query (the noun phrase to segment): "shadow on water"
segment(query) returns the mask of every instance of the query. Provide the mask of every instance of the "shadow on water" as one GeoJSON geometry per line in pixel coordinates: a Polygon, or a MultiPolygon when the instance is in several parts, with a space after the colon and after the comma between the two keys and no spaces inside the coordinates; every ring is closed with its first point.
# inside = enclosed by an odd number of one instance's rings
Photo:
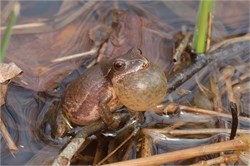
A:
{"type": "Polygon", "coordinates": [[[1,109],[1,116],[11,135],[13,139],[18,147],[18,151],[12,155],[9,151],[4,139],[1,137],[1,165],[13,165],[36,164],[45,164],[50,161],[54,159],[57,155],[62,147],[65,143],[65,141],[54,141],[50,139],[45,135],[41,126],[43,120],[45,115],[48,111],[53,101],[58,100],[58,97],[52,97],[55,96],[60,96],[64,90],[67,84],[73,80],[85,71],[85,67],[81,67],[73,72],[61,82],[60,86],[52,92],[45,93],[33,91],[34,90],[27,89],[15,83],[10,83],[8,87],[8,91],[6,97],[6,103],[1,109]]]}

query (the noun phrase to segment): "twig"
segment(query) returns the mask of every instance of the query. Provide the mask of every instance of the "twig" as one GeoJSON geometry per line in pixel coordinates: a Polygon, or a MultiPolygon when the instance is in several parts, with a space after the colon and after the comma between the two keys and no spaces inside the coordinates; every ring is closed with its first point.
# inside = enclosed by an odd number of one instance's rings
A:
{"type": "Polygon", "coordinates": [[[134,152],[133,151],[136,147],[137,142],[136,137],[133,137],[129,142],[127,147],[126,148],[125,152],[122,158],[122,161],[128,160],[132,157],[131,156],[134,152]]]}
{"type": "MultiPolygon", "coordinates": [[[[53,166],[70,165],[70,161],[74,155],[78,150],[84,142],[87,137],[93,134],[106,128],[107,127],[103,121],[102,120],[98,120],[98,121],[90,125],[83,127],[82,129],[70,142],[63,150],[54,161],[52,165],[53,166]]],[[[127,113],[122,113],[118,114],[114,114],[115,118],[121,121],[127,121],[129,117],[129,114],[127,113]]]]}
{"type": "Polygon", "coordinates": [[[99,162],[98,163],[97,165],[100,165],[104,162],[110,157],[118,150],[127,142],[134,136],[136,136],[134,135],[138,132],[138,128],[134,130],[121,144],[115,149],[110,153],[103,159],[99,162]]]}
{"type": "Polygon", "coordinates": [[[196,75],[195,80],[195,81],[197,85],[198,86],[200,91],[207,97],[210,96],[207,94],[211,94],[210,90],[203,85],[200,81],[196,75]]]}
{"type": "Polygon", "coordinates": [[[152,141],[150,137],[149,136],[144,134],[142,138],[141,149],[141,156],[142,158],[152,156],[153,149],[152,145],[152,141]]]}
{"type": "Polygon", "coordinates": [[[97,135],[97,146],[94,157],[94,160],[92,164],[95,165],[102,159],[106,156],[106,153],[104,151],[105,147],[107,144],[109,140],[104,139],[103,135],[99,135],[98,137],[97,135]]]}
{"type": "MultiPolygon", "coordinates": [[[[221,117],[229,118],[230,119],[232,118],[230,114],[216,112],[214,111],[203,109],[192,107],[187,106],[183,105],[179,105],[179,109],[180,109],[186,112],[190,112],[199,113],[203,114],[216,116],[221,117]]],[[[238,119],[242,121],[250,122],[250,118],[246,117],[239,116],[239,118],[238,119]]]]}
{"type": "MultiPolygon", "coordinates": [[[[80,16],[84,14],[83,13],[87,12],[91,9],[96,5],[96,1],[88,1],[85,5],[81,6],[77,3],[68,10],[68,12],[61,13],[58,15],[56,14],[54,18],[47,20],[43,22],[37,22],[25,24],[15,25],[13,28],[13,33],[16,34],[28,34],[35,33],[48,32],[59,29],[69,24],[80,16]],[[75,8],[78,7],[78,9],[75,8]]],[[[5,30],[8,27],[1,27],[0,30],[1,32],[5,30]]]]}
{"type": "Polygon", "coordinates": [[[222,106],[221,97],[218,85],[218,81],[215,75],[213,73],[211,77],[210,76],[210,81],[211,91],[213,94],[213,98],[214,108],[216,112],[222,112],[222,106]]]}
{"type": "Polygon", "coordinates": [[[210,47],[211,41],[212,35],[211,37],[212,33],[212,24],[213,16],[212,12],[209,12],[208,17],[208,28],[206,46],[206,53],[208,51],[210,47]]]}
{"type": "MultiPolygon", "coordinates": [[[[199,134],[197,135],[210,134],[225,133],[229,134],[231,133],[231,129],[217,128],[207,128],[205,129],[193,129],[177,130],[173,130],[167,131],[167,132],[161,129],[156,129],[157,134],[158,133],[165,134],[169,134],[177,136],[184,135],[195,135],[199,134]]],[[[248,130],[239,129],[238,131],[237,129],[237,134],[250,134],[250,131],[248,130]]]]}
{"type": "Polygon", "coordinates": [[[161,129],[157,129],[143,128],[142,130],[143,134],[147,135],[153,133],[159,133],[166,134],[173,130],[174,129],[182,126],[187,123],[185,122],[178,122],[176,123],[171,126],[161,129]]]}
{"type": "Polygon", "coordinates": [[[81,57],[89,56],[95,54],[96,54],[98,49],[94,48],[95,49],[91,49],[90,51],[85,52],[72,55],[68,56],[55,59],[50,62],[60,62],[69,60],[81,57]]]}
{"type": "Polygon", "coordinates": [[[7,143],[7,145],[11,153],[16,152],[18,149],[10,135],[1,118],[0,119],[0,130],[4,138],[7,143]]]}
{"type": "MultiPolygon", "coordinates": [[[[222,110],[221,93],[220,93],[218,85],[218,80],[214,73],[213,73],[210,78],[209,81],[210,79],[210,84],[211,90],[213,94],[212,98],[213,96],[214,109],[216,112],[220,112],[221,114],[222,110]]],[[[225,125],[225,121],[224,121],[220,119],[219,119],[218,123],[218,127],[221,128],[227,128],[227,125],[225,125]]],[[[226,138],[223,137],[219,138],[220,143],[221,142],[226,140],[224,139],[226,138]]],[[[220,152],[220,156],[224,156],[224,152],[220,152]]],[[[222,166],[222,164],[220,165],[222,166]]]]}
{"type": "MultiPolygon", "coordinates": [[[[175,90],[180,86],[186,81],[191,78],[194,74],[201,70],[204,66],[208,65],[208,63],[214,59],[219,59],[219,58],[224,56],[231,57],[235,57],[235,55],[249,54],[250,50],[249,49],[249,43],[248,41],[244,41],[242,42],[234,43],[230,45],[228,45],[217,51],[210,53],[205,56],[199,56],[196,62],[188,67],[183,71],[179,73],[174,75],[174,77],[169,79],[168,84],[168,93],[170,93],[175,90]]],[[[162,102],[164,102],[168,101],[168,97],[166,97],[164,101],[162,102]]]]}
{"type": "Polygon", "coordinates": [[[236,136],[238,125],[238,116],[237,105],[235,103],[231,102],[230,103],[230,108],[232,116],[232,124],[231,129],[230,140],[234,139],[235,135],[236,136]]]}
{"type": "Polygon", "coordinates": [[[209,56],[202,56],[204,57],[199,57],[199,58],[196,63],[195,63],[191,65],[186,69],[184,71],[177,74],[168,82],[168,93],[169,93],[176,89],[186,81],[197,72],[203,68],[204,66],[208,64],[210,60],[211,60],[209,56]]]}
{"type": "MultiPolygon", "coordinates": [[[[174,103],[170,103],[165,106],[167,111],[169,107],[170,108],[173,109],[170,111],[174,112],[178,110],[176,109],[184,110],[182,111],[189,112],[198,113],[208,115],[222,117],[230,119],[232,118],[230,114],[216,112],[211,110],[204,109],[193,107],[182,105],[174,103]]],[[[246,117],[239,116],[238,118],[241,122],[242,121],[250,122],[250,118],[246,117]]],[[[158,111],[159,114],[160,112],[160,110],[156,110],[158,111]]],[[[164,113],[164,110],[163,111],[164,113]]]]}
{"type": "Polygon", "coordinates": [[[232,81],[231,79],[234,74],[235,70],[236,69],[232,66],[227,66],[221,71],[222,75],[222,78],[225,83],[228,96],[229,101],[236,103],[236,101],[233,91],[232,85],[232,81]]]}
{"type": "Polygon", "coordinates": [[[187,46],[191,35],[191,33],[187,32],[185,35],[185,36],[181,42],[176,50],[175,54],[173,56],[173,62],[176,63],[180,63],[181,58],[180,58],[183,52],[187,46]]]}
{"type": "Polygon", "coordinates": [[[195,157],[202,156],[210,154],[218,153],[222,151],[235,150],[244,150],[248,149],[250,143],[247,136],[246,137],[240,138],[228,141],[206,145],[186,149],[172,152],[168,153],[160,154],[148,157],[131,160],[127,161],[113,163],[107,165],[112,166],[126,166],[130,165],[137,166],[142,166],[157,165],[176,161],[181,160],[183,160],[195,157]]]}
{"type": "Polygon", "coordinates": [[[203,166],[207,165],[205,166],[215,165],[223,163],[227,163],[226,164],[231,162],[235,162],[239,160],[239,155],[235,154],[231,154],[233,155],[228,155],[222,156],[209,160],[205,161],[201,161],[195,164],[189,165],[192,166],[198,166],[205,165],[203,166]]]}
{"type": "Polygon", "coordinates": [[[223,46],[225,46],[235,43],[245,41],[249,41],[250,39],[250,33],[247,34],[243,36],[233,38],[224,40],[222,42],[212,45],[208,51],[209,53],[214,51],[223,46]]]}

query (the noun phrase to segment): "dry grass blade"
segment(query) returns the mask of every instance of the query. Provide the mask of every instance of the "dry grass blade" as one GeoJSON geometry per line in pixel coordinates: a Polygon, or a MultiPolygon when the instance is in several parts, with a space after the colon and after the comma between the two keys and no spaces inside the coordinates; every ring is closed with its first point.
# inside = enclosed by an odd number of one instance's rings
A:
{"type": "Polygon", "coordinates": [[[190,34],[189,32],[185,34],[185,36],[181,42],[176,50],[175,54],[173,56],[173,60],[175,64],[178,63],[182,63],[180,62],[181,60],[181,56],[183,53],[188,44],[189,40],[190,42],[191,32],[190,34]]]}
{"type": "Polygon", "coordinates": [[[219,164],[226,164],[231,162],[235,162],[239,160],[239,155],[233,154],[231,155],[226,155],[222,156],[209,160],[205,161],[201,161],[195,164],[190,165],[192,166],[196,166],[205,165],[207,166],[219,164]]]}
{"type": "MultiPolygon", "coordinates": [[[[179,105],[179,109],[180,109],[186,112],[190,112],[203,114],[215,116],[228,118],[230,119],[232,118],[230,114],[221,113],[209,110],[203,109],[192,107],[187,106],[183,105],[179,105]]],[[[250,122],[250,118],[246,117],[239,116],[238,118],[241,122],[242,121],[250,122]]]]}
{"type": "Polygon", "coordinates": [[[212,45],[208,51],[208,53],[212,52],[223,46],[225,46],[235,43],[245,41],[250,41],[250,35],[249,33],[243,36],[233,38],[225,40],[222,41],[222,42],[215,44],[213,46],[212,45]]]}
{"type": "Polygon", "coordinates": [[[99,162],[98,163],[97,165],[99,165],[103,163],[104,162],[116,152],[118,151],[116,150],[118,150],[126,143],[134,136],[135,136],[135,135],[138,131],[138,129],[135,129],[121,144],[115,149],[110,153],[103,159],[99,162]]]}
{"type": "MultiPolygon", "coordinates": [[[[155,131],[158,133],[167,134],[176,135],[174,136],[187,135],[195,135],[210,134],[225,133],[229,134],[231,133],[231,129],[217,128],[209,128],[205,129],[193,129],[179,130],[175,130],[167,131],[167,132],[163,130],[158,129],[158,130],[155,131]]],[[[248,130],[238,129],[237,132],[237,134],[250,134],[250,131],[248,130]]]]}
{"type": "Polygon", "coordinates": [[[151,139],[148,135],[144,135],[142,139],[141,148],[141,156],[142,158],[152,156],[153,149],[151,139]]]}
{"type": "Polygon", "coordinates": [[[209,50],[211,42],[212,34],[212,25],[213,15],[210,11],[208,17],[209,17],[208,20],[208,28],[207,37],[207,41],[206,46],[207,44],[206,51],[207,52],[209,50]]]}
{"type": "Polygon", "coordinates": [[[228,141],[206,145],[186,149],[172,152],[168,153],[160,154],[148,157],[131,160],[127,161],[108,164],[110,166],[114,165],[115,166],[126,166],[130,165],[137,166],[150,166],[162,164],[176,161],[181,160],[183,160],[195,157],[202,156],[210,154],[218,153],[223,151],[234,150],[245,150],[249,148],[250,139],[249,141],[248,136],[237,138],[236,139],[228,141]]]}
{"type": "Polygon", "coordinates": [[[90,56],[97,53],[97,49],[92,49],[92,50],[85,52],[81,53],[68,56],[55,59],[50,62],[61,62],[77,58],[82,57],[90,56]]]}
{"type": "MultiPolygon", "coordinates": [[[[213,73],[210,78],[209,81],[210,81],[210,85],[211,91],[213,95],[212,98],[213,96],[214,110],[217,112],[222,112],[223,108],[222,110],[221,92],[219,90],[218,84],[218,80],[215,74],[213,73]]],[[[220,119],[219,118],[218,124],[218,128],[227,128],[227,125],[225,125],[225,121],[224,121],[220,119]]],[[[221,141],[225,141],[225,138],[221,137],[220,140],[221,141]]],[[[224,156],[224,152],[222,152],[221,151],[220,156],[224,156]]]]}
{"type": "Polygon", "coordinates": [[[216,112],[222,112],[222,106],[221,97],[218,85],[218,81],[215,75],[213,73],[210,79],[211,92],[213,93],[213,98],[214,108],[216,112]]]}
{"type": "Polygon", "coordinates": [[[176,123],[171,126],[161,129],[152,129],[146,128],[142,129],[143,134],[147,135],[153,133],[159,133],[166,134],[175,129],[176,128],[178,128],[184,125],[185,124],[187,123],[185,122],[178,122],[176,123]]]}
{"type": "Polygon", "coordinates": [[[12,152],[12,153],[17,151],[18,149],[10,135],[1,118],[0,119],[0,130],[4,138],[7,143],[8,149],[9,147],[10,152],[12,152]]]}
{"type": "MultiPolygon", "coordinates": [[[[61,28],[67,25],[76,19],[80,16],[83,15],[84,12],[88,12],[91,8],[93,8],[96,3],[96,1],[87,1],[85,5],[81,6],[80,6],[77,1],[76,3],[71,2],[72,5],[69,4],[71,8],[71,10],[69,10],[69,13],[65,12],[66,13],[60,13],[60,15],[55,15],[55,17],[49,20],[47,20],[43,22],[36,22],[32,23],[15,25],[13,28],[13,33],[16,34],[22,34],[41,33],[48,32],[56,30],[61,28]]],[[[1,27],[0,30],[2,32],[7,28],[5,27],[1,27]]]]}

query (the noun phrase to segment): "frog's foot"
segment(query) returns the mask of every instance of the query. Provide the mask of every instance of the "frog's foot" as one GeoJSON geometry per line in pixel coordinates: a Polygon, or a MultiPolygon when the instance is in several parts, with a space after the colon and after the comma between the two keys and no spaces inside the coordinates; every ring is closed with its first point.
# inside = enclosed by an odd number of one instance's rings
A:
{"type": "Polygon", "coordinates": [[[107,123],[108,129],[115,131],[116,130],[117,130],[120,124],[120,121],[118,119],[112,118],[112,122],[108,124],[107,123]]]}
{"type": "Polygon", "coordinates": [[[56,117],[54,126],[52,126],[52,133],[55,139],[56,138],[57,138],[65,136],[65,135],[68,131],[71,127],[72,129],[72,127],[68,121],[64,116],[61,110],[59,111],[58,112],[57,117],[56,117]]]}
{"type": "Polygon", "coordinates": [[[66,131],[66,129],[64,125],[55,125],[52,131],[52,133],[53,137],[57,139],[57,138],[62,137],[65,135],[66,131]]]}

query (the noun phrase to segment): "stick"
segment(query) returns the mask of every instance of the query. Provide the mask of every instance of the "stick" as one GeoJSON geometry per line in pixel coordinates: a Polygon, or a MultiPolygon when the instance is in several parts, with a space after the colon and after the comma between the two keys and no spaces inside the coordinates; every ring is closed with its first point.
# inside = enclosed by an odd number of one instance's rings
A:
{"type": "MultiPolygon", "coordinates": [[[[218,49],[218,51],[215,51],[210,53],[205,56],[199,57],[196,62],[183,71],[177,74],[172,78],[168,81],[168,94],[175,90],[180,86],[186,81],[191,78],[194,74],[201,70],[204,66],[208,65],[208,63],[214,59],[218,59],[221,57],[225,56],[225,55],[230,58],[231,57],[239,56],[244,54],[248,55],[250,51],[249,48],[249,41],[245,40],[246,41],[230,44],[231,45],[227,45],[222,49],[218,49]]],[[[165,97],[164,102],[168,101],[168,97],[165,97]]]]}
{"type": "Polygon", "coordinates": [[[112,163],[113,164],[108,164],[108,166],[131,166],[129,165],[138,166],[150,166],[163,164],[180,160],[183,160],[195,157],[202,156],[210,154],[218,153],[222,151],[235,150],[244,150],[248,149],[249,143],[249,141],[247,137],[242,139],[238,138],[233,140],[207,145],[200,146],[172,152],[168,153],[160,154],[149,157],[141,158],[127,161],[112,163]]]}
{"type": "Polygon", "coordinates": [[[186,33],[184,38],[181,42],[176,50],[175,54],[173,56],[173,62],[176,63],[180,63],[180,58],[183,53],[183,52],[187,46],[191,35],[191,33],[187,32],[189,33],[186,33]]]}
{"type": "Polygon", "coordinates": [[[97,165],[99,165],[106,161],[109,157],[110,157],[118,150],[127,142],[134,136],[135,136],[138,131],[138,129],[135,129],[121,144],[115,149],[110,153],[103,159],[99,162],[98,163],[97,165]]]}
{"type": "Polygon", "coordinates": [[[208,52],[212,52],[218,49],[223,46],[225,46],[239,42],[246,41],[250,41],[250,33],[247,34],[243,36],[237,37],[236,37],[229,39],[224,40],[219,43],[215,44],[211,47],[210,48],[208,51],[208,52]]]}
{"type": "MultiPolygon", "coordinates": [[[[215,112],[215,111],[203,109],[199,108],[191,107],[183,105],[177,105],[180,107],[178,108],[186,112],[191,112],[203,114],[216,116],[221,117],[229,118],[230,119],[232,118],[230,114],[215,112]]],[[[238,119],[242,121],[245,121],[250,122],[250,118],[246,117],[239,116],[238,119]]]]}
{"type": "Polygon", "coordinates": [[[233,154],[232,155],[228,155],[222,156],[209,160],[205,161],[201,161],[195,164],[190,165],[193,166],[200,166],[202,165],[206,166],[205,165],[207,166],[219,164],[223,163],[227,163],[226,164],[231,162],[235,162],[239,160],[239,155],[233,154]]]}
{"type": "MultiPolygon", "coordinates": [[[[70,142],[63,150],[54,161],[52,165],[53,166],[59,166],[63,165],[66,166],[70,165],[70,161],[75,154],[84,142],[87,137],[93,134],[106,128],[107,127],[105,123],[101,120],[97,120],[99,121],[95,122],[90,125],[83,127],[82,129],[70,142]]],[[[125,121],[128,120],[129,116],[129,114],[127,113],[123,113],[117,114],[119,113],[115,114],[114,113],[115,118],[121,121],[125,121]]]]}
{"type": "MultiPolygon", "coordinates": [[[[218,80],[215,74],[213,73],[210,78],[210,82],[211,92],[213,93],[213,97],[214,109],[216,112],[220,112],[221,113],[223,109],[222,108],[221,94],[218,86],[218,80]]],[[[227,128],[227,125],[225,125],[225,121],[224,121],[221,119],[219,119],[218,128],[227,128]]],[[[219,139],[221,143],[222,142],[226,140],[224,139],[226,138],[222,137],[219,139]]],[[[221,151],[220,156],[224,156],[224,152],[222,152],[221,151]]]]}
{"type": "MultiPolygon", "coordinates": [[[[205,129],[192,129],[180,130],[176,130],[166,131],[161,129],[157,129],[156,132],[158,133],[165,134],[169,134],[177,136],[184,135],[195,135],[210,134],[225,133],[229,134],[231,133],[231,129],[217,128],[209,128],[205,129]]],[[[250,131],[248,130],[238,129],[237,132],[237,134],[250,134],[250,131]]]]}
{"type": "Polygon", "coordinates": [[[212,32],[212,24],[213,16],[212,12],[209,12],[208,17],[208,30],[207,34],[206,49],[206,53],[209,49],[211,44],[212,32]]]}
{"type": "Polygon", "coordinates": [[[173,130],[173,129],[178,128],[184,125],[185,124],[187,123],[185,122],[178,122],[174,124],[169,126],[162,129],[157,129],[143,128],[142,131],[143,134],[146,135],[153,133],[159,133],[166,134],[173,130]]]}
{"type": "Polygon", "coordinates": [[[11,153],[16,152],[18,149],[10,135],[1,118],[0,119],[0,130],[4,138],[7,143],[7,145],[11,153]]]}
{"type": "Polygon", "coordinates": [[[230,140],[234,139],[235,135],[236,136],[238,125],[238,116],[237,105],[235,103],[231,102],[230,103],[230,108],[232,116],[232,124],[231,129],[230,140]]]}
{"type": "Polygon", "coordinates": [[[93,49],[92,49],[89,51],[85,52],[72,55],[66,56],[67,57],[62,57],[55,59],[54,59],[50,62],[61,62],[69,60],[74,59],[81,57],[87,57],[91,55],[93,55],[97,53],[97,49],[95,48],[93,49]]]}

